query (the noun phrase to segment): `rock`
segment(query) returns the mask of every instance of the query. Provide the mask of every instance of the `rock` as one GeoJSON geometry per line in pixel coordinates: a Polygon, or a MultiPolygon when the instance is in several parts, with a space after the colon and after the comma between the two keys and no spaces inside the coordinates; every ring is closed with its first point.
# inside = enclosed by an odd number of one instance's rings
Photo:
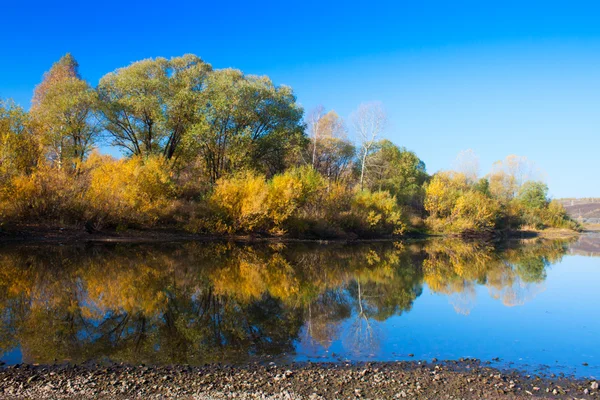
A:
{"type": "Polygon", "coordinates": [[[598,390],[599,386],[598,382],[596,381],[592,381],[594,382],[591,382],[590,386],[592,390],[598,390]]]}

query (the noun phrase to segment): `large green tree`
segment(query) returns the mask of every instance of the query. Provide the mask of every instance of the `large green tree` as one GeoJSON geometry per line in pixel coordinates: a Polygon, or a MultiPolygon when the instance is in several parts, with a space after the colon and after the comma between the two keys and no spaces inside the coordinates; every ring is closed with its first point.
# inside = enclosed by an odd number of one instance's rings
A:
{"type": "Polygon", "coordinates": [[[203,105],[199,112],[202,120],[195,125],[192,140],[192,146],[203,159],[207,175],[211,181],[215,181],[224,174],[242,168],[255,169],[270,175],[283,171],[297,146],[303,145],[305,140],[302,122],[303,110],[296,102],[296,98],[291,88],[284,86],[275,86],[268,77],[248,76],[236,69],[224,69],[211,73],[206,82],[203,105]]]}
{"type": "Polygon", "coordinates": [[[108,74],[101,79],[98,89],[105,128],[112,138],[112,143],[132,155],[146,156],[159,153],[168,159],[178,158],[184,151],[184,142],[190,127],[199,122],[200,116],[198,112],[202,103],[202,94],[206,79],[212,67],[197,56],[189,54],[168,60],[164,58],[148,59],[137,62],[108,74]]]}

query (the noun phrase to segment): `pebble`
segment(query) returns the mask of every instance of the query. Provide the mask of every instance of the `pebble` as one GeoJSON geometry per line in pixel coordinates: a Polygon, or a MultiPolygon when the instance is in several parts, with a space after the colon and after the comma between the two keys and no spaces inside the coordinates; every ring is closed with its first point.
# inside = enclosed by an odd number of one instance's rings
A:
{"type": "Polygon", "coordinates": [[[179,366],[131,366],[120,364],[109,366],[33,366],[25,365],[9,369],[0,369],[0,399],[3,395],[15,398],[108,398],[115,400],[138,398],[173,398],[222,399],[227,398],[256,399],[296,399],[300,398],[323,399],[358,398],[442,398],[446,396],[453,399],[470,398],[496,398],[500,394],[519,393],[520,387],[526,386],[534,389],[522,393],[530,395],[540,390],[534,383],[548,388],[548,393],[557,394],[581,392],[582,387],[591,388],[586,395],[592,392],[595,382],[572,380],[561,377],[559,381],[552,381],[541,378],[523,376],[516,372],[502,372],[496,369],[482,366],[476,360],[464,360],[472,369],[465,371],[466,364],[459,363],[431,365],[416,362],[336,364],[328,363],[289,364],[284,367],[274,365],[250,364],[242,366],[208,365],[201,367],[179,366]]]}

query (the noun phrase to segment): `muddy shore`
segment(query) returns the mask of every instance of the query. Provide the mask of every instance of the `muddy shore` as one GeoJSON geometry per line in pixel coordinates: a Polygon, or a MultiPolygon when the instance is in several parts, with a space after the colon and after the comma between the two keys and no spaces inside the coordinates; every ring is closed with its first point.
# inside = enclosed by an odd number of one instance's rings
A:
{"type": "MultiPolygon", "coordinates": [[[[301,238],[287,236],[249,235],[211,235],[195,234],[180,230],[166,228],[144,229],[130,229],[122,231],[116,231],[112,230],[89,232],[80,227],[60,227],[44,225],[22,225],[15,227],[0,227],[0,243],[75,243],[96,242],[141,243],[191,241],[205,241],[224,240],[244,242],[364,242],[436,238],[453,235],[438,235],[422,233],[411,233],[396,237],[360,238],[354,235],[350,235],[342,237],[324,238],[311,237],[301,238]]],[[[490,241],[513,239],[530,239],[534,238],[557,239],[573,239],[579,236],[580,232],[556,229],[549,229],[540,231],[516,231],[496,236],[488,236],[490,235],[466,237],[466,239],[476,239],[490,241]]]]}
{"type": "Polygon", "coordinates": [[[164,367],[132,366],[121,365],[45,366],[20,365],[0,369],[0,399],[25,398],[100,398],[109,399],[158,398],[221,399],[229,398],[304,399],[389,399],[393,398],[446,399],[517,399],[540,398],[599,399],[598,381],[563,377],[542,377],[498,370],[482,364],[476,360],[466,360],[462,362],[401,362],[344,364],[316,363],[284,365],[211,366],[199,367],[178,366],[164,367]]]}

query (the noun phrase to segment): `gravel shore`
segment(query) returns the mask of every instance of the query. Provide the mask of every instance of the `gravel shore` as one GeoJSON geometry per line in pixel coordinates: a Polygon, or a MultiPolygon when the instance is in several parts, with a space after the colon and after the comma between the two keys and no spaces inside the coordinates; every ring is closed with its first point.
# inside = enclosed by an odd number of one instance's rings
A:
{"type": "Polygon", "coordinates": [[[39,399],[86,398],[124,399],[145,398],[222,399],[229,398],[254,399],[345,399],[362,398],[366,399],[411,398],[436,399],[487,399],[498,398],[515,399],[540,398],[599,399],[600,395],[597,381],[559,377],[550,378],[525,375],[515,372],[504,372],[482,365],[476,359],[460,362],[439,362],[430,363],[408,362],[347,364],[312,363],[281,366],[269,365],[187,367],[183,366],[157,367],[117,365],[53,366],[39,366],[21,365],[0,369],[0,399],[25,398],[39,399]]]}

